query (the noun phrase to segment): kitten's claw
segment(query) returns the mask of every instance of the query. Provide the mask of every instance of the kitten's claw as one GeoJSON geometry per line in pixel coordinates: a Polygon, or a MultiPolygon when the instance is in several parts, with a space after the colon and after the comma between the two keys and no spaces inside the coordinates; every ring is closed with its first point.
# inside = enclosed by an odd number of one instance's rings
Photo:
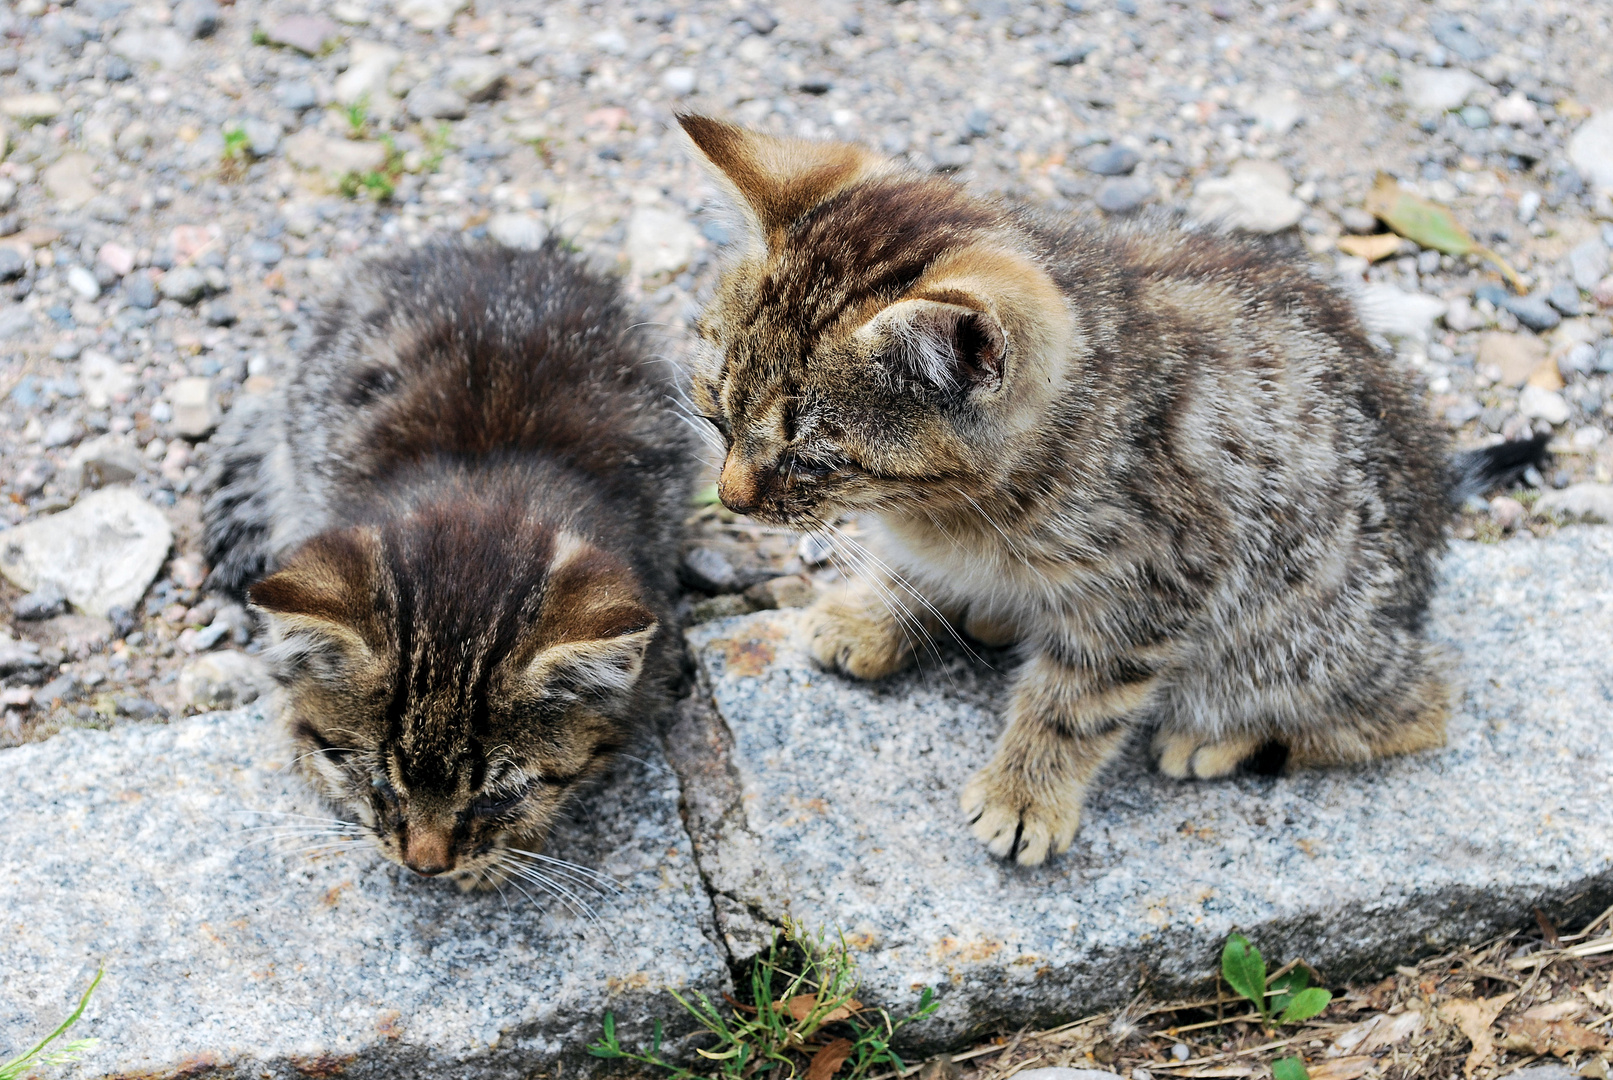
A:
{"type": "Polygon", "coordinates": [[[966,786],[961,801],[963,811],[973,833],[992,854],[1028,866],[1040,865],[1051,854],[1063,854],[1071,845],[1080,823],[1080,792],[1071,792],[1064,798],[1046,799],[1033,797],[1020,785],[988,768],[980,773],[966,786]]]}
{"type": "Polygon", "coordinates": [[[1155,736],[1154,747],[1159,769],[1164,774],[1176,779],[1210,779],[1226,777],[1236,772],[1243,763],[1255,755],[1266,742],[1262,738],[1241,736],[1215,741],[1194,733],[1161,731],[1155,736]]]}

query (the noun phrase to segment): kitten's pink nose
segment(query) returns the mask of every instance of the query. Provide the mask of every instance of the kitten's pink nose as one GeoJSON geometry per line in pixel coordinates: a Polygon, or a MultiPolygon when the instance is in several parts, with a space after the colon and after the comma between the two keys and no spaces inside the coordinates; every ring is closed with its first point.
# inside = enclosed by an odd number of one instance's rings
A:
{"type": "Polygon", "coordinates": [[[443,834],[411,829],[407,831],[404,844],[403,861],[408,868],[424,876],[435,876],[451,870],[454,864],[449,837],[443,834]]]}
{"type": "Polygon", "coordinates": [[[736,513],[747,514],[757,509],[761,500],[761,484],[759,472],[743,463],[732,452],[726,459],[718,481],[718,495],[725,506],[736,513]]]}

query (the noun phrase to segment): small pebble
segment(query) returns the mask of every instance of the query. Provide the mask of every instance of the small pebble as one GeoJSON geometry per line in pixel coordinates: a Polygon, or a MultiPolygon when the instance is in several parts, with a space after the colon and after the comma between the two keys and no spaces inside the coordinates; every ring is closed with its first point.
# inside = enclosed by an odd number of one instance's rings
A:
{"type": "Polygon", "coordinates": [[[1116,145],[1105,149],[1089,160],[1087,167],[1091,172],[1105,176],[1122,176],[1131,174],[1142,159],[1137,152],[1128,147],[1116,145]]]}
{"type": "Polygon", "coordinates": [[[47,583],[39,589],[21,596],[14,604],[12,611],[14,618],[23,621],[36,621],[54,617],[64,613],[67,607],[67,599],[58,587],[47,583]]]}
{"type": "Polygon", "coordinates": [[[1149,200],[1153,194],[1152,186],[1139,178],[1110,179],[1099,188],[1094,201],[1099,208],[1107,213],[1117,215],[1128,213],[1137,209],[1149,200]]]}

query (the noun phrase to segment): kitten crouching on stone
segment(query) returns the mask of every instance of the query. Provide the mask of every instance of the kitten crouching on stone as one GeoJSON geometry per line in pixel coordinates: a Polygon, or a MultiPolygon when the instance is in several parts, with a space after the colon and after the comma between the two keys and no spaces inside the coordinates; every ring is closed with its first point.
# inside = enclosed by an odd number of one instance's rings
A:
{"type": "Polygon", "coordinates": [[[1080,215],[1053,216],[974,193],[854,145],[778,139],[701,116],[680,121],[750,226],[702,318],[690,395],[727,444],[717,493],[730,509],[776,524],[828,529],[839,515],[861,514],[874,550],[850,555],[867,573],[807,613],[806,645],[825,667],[876,679],[904,667],[927,638],[956,629],[990,644],[1017,643],[1021,655],[997,752],[960,794],[962,817],[992,853],[1032,865],[1068,848],[1077,835],[1085,794],[1138,729],[1150,729],[1159,770],[1180,779],[1225,777],[1250,761],[1305,766],[1359,762],[1443,745],[1449,694],[1423,633],[1454,500],[1539,460],[1545,440],[1453,456],[1404,369],[1370,342],[1351,303],[1289,241],[1191,230],[1164,214],[1119,223],[1080,215]]]}
{"type": "Polygon", "coordinates": [[[284,686],[284,718],[305,776],[391,859],[423,875],[449,875],[469,889],[520,876],[521,852],[538,849],[562,808],[665,706],[671,672],[671,606],[677,538],[693,475],[691,440],[669,404],[674,389],[666,366],[654,362],[616,288],[552,242],[536,252],[442,244],[371,262],[346,283],[322,315],[310,350],[283,389],[238,405],[220,436],[204,520],[214,586],[249,599],[269,619],[275,675],[284,686]]]}

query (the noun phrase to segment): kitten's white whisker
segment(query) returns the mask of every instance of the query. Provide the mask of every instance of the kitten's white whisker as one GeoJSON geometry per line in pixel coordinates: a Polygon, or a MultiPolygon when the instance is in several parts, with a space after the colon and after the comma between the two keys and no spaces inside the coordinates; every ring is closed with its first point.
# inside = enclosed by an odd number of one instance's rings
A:
{"type": "Polygon", "coordinates": [[[601,872],[579,864],[523,849],[505,848],[504,851],[554,867],[563,869],[592,880],[616,892],[622,892],[622,886],[613,878],[601,872]]]}
{"type": "Polygon", "coordinates": [[[563,903],[572,910],[597,925],[598,921],[591,906],[560,884],[538,871],[533,866],[517,863],[509,863],[505,866],[511,872],[540,888],[563,903]]]}

